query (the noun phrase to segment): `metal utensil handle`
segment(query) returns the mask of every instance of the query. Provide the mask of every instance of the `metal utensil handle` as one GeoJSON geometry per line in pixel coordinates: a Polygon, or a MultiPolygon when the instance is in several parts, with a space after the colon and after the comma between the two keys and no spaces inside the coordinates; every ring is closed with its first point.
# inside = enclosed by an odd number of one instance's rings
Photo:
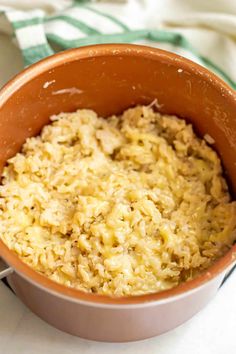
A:
{"type": "Polygon", "coordinates": [[[9,275],[13,272],[13,269],[9,266],[1,259],[0,260],[0,280],[9,275]]]}
{"type": "Polygon", "coordinates": [[[223,286],[228,279],[232,274],[235,270],[236,272],[236,262],[231,269],[230,267],[230,269],[226,274],[220,286],[223,286]]]}

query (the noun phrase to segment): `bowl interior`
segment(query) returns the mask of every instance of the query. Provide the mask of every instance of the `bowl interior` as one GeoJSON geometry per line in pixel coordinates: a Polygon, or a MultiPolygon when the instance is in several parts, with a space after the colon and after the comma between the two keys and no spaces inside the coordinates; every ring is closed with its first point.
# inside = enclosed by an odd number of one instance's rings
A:
{"type": "Polygon", "coordinates": [[[0,166],[2,167],[7,158],[15,154],[27,137],[38,134],[42,127],[49,122],[50,115],[65,111],[73,111],[79,108],[90,108],[105,116],[122,112],[126,108],[139,104],[148,104],[156,98],[161,112],[174,114],[187,119],[193,123],[195,128],[201,135],[208,134],[216,141],[215,147],[220,154],[230,179],[232,183],[236,176],[236,99],[232,92],[222,83],[206,71],[195,64],[169,53],[134,46],[128,51],[126,46],[101,46],[69,51],[51,61],[45,61],[33,67],[27,72],[4,92],[0,98],[0,166]]]}
{"type": "Polygon", "coordinates": [[[126,45],[104,45],[72,50],[53,57],[31,67],[17,77],[2,90],[0,96],[0,172],[8,158],[12,156],[20,149],[26,138],[38,134],[44,125],[48,123],[51,115],[69,111],[74,111],[79,108],[90,108],[103,116],[120,113],[126,108],[140,104],[148,104],[156,99],[160,111],[164,113],[175,114],[192,122],[199,135],[209,134],[215,141],[214,147],[220,154],[233,194],[236,190],[236,94],[220,80],[206,70],[187,60],[170,53],[145,47],[126,45]]]}

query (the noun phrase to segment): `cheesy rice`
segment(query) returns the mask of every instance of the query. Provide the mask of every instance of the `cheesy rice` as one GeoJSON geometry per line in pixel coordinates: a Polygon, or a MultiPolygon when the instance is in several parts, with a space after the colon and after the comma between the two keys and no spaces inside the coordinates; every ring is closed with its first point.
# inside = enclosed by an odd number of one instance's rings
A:
{"type": "Polygon", "coordinates": [[[112,116],[107,119],[100,118],[92,110],[79,110],[74,113],[62,113],[52,118],[52,124],[44,127],[40,136],[27,139],[21,152],[9,160],[3,172],[3,179],[0,188],[0,236],[10,249],[32,268],[57,282],[83,291],[116,296],[135,295],[155,292],[171,288],[184,281],[191,279],[208,267],[228,250],[235,239],[236,217],[236,202],[231,202],[219,159],[214,150],[195,135],[191,125],[178,117],[158,114],[149,106],[138,107],[126,111],[120,116],[112,116]]]}

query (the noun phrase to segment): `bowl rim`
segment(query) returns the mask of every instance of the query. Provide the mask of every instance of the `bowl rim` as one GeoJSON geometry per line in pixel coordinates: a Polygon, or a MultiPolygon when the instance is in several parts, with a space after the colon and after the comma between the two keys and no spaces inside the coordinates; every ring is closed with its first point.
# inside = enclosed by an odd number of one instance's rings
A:
{"type": "MultiPolygon", "coordinates": [[[[192,74],[197,75],[221,92],[236,108],[236,92],[217,76],[203,67],[185,58],[173,53],[152,47],[130,44],[102,44],[70,49],[46,58],[30,66],[22,71],[2,87],[0,91],[0,109],[11,95],[31,80],[45,71],[53,70],[56,67],[81,59],[108,56],[125,56],[142,57],[167,62],[168,64],[187,71],[192,74]]],[[[115,306],[120,307],[128,305],[141,305],[156,302],[160,303],[164,300],[173,300],[177,297],[186,295],[196,290],[217,277],[224,274],[229,267],[233,265],[236,260],[236,244],[232,246],[228,252],[204,272],[195,278],[170,289],[155,293],[135,296],[115,297],[111,296],[88,293],[72,288],[70,288],[55,282],[37,272],[25,263],[0,240],[0,256],[21,276],[31,283],[55,295],[69,299],[76,302],[85,303],[96,306],[115,306]]]]}

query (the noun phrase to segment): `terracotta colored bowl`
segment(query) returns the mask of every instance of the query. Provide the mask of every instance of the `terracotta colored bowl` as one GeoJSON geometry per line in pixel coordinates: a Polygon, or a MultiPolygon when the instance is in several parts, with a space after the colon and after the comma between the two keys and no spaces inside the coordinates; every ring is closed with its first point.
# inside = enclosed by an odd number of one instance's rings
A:
{"type": "MultiPolygon", "coordinates": [[[[49,116],[64,111],[74,111],[79,108],[91,108],[103,116],[120,113],[125,109],[138,104],[148,104],[157,98],[161,113],[175,114],[192,122],[200,135],[209,134],[215,141],[215,147],[221,156],[228,179],[232,189],[232,194],[236,192],[236,93],[212,73],[192,62],[171,53],[147,47],[128,45],[99,45],[70,50],[37,63],[21,73],[8,83],[0,92],[0,169],[4,165],[7,159],[15,154],[29,136],[37,135],[45,124],[49,123],[49,116]]],[[[42,318],[56,327],[68,332],[85,338],[109,341],[127,341],[147,338],[167,331],[186,321],[203,307],[216,292],[229,268],[233,266],[236,258],[236,246],[202,275],[173,289],[150,295],[118,298],[88,294],[59,285],[37,273],[26,265],[0,241],[0,255],[15,271],[8,279],[19,298],[34,312],[42,318]]]]}

